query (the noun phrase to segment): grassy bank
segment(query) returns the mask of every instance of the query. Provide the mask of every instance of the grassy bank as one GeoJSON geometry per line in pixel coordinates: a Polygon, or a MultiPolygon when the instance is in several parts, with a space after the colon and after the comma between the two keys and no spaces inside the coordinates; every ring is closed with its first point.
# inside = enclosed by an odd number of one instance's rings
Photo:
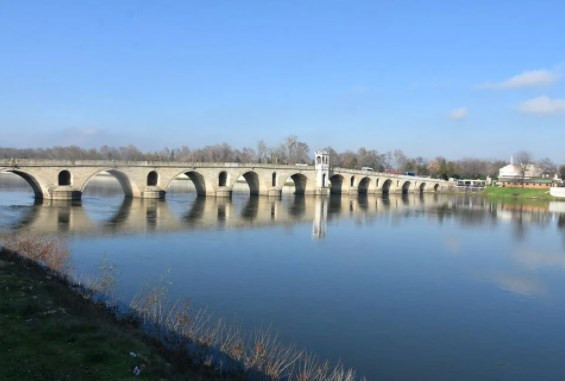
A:
{"type": "Polygon", "coordinates": [[[165,284],[150,285],[125,305],[111,297],[115,280],[110,266],[101,267],[102,272],[92,277],[78,277],[69,267],[69,251],[65,243],[56,236],[26,232],[0,235],[0,242],[3,246],[0,256],[0,350],[5,356],[0,357],[0,379],[80,379],[91,380],[135,379],[220,379],[326,381],[354,381],[358,379],[352,369],[345,368],[340,364],[332,365],[301,349],[280,342],[276,334],[267,329],[259,329],[246,333],[241,331],[239,326],[214,317],[204,310],[193,309],[189,299],[169,302],[165,284]],[[134,375],[134,370],[142,370],[139,376],[134,375]],[[121,311],[118,315],[116,308],[119,304],[121,311]]]}
{"type": "Polygon", "coordinates": [[[522,188],[502,187],[494,187],[490,186],[485,189],[484,194],[489,197],[496,198],[504,198],[521,199],[525,200],[529,199],[546,200],[550,200],[554,199],[549,193],[549,189],[522,188]]]}
{"type": "Polygon", "coordinates": [[[48,274],[45,270],[36,264],[5,252],[0,252],[0,354],[0,380],[110,380],[119,379],[176,380],[187,379],[196,380],[213,379],[210,375],[185,368],[157,342],[142,334],[135,324],[117,320],[111,311],[84,298],[72,290],[66,282],[48,274]],[[142,372],[138,376],[134,375],[135,366],[142,372]]]}

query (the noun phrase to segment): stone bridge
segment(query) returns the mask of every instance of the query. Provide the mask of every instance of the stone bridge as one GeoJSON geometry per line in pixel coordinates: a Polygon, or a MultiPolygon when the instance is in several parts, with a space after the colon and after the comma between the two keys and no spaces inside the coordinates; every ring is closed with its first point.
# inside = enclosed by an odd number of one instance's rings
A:
{"type": "Polygon", "coordinates": [[[169,187],[179,176],[185,175],[192,180],[198,194],[204,196],[229,197],[237,180],[242,178],[248,183],[251,195],[281,196],[283,185],[288,181],[293,181],[295,188],[295,193],[316,195],[365,193],[370,194],[384,193],[433,192],[446,190],[448,182],[442,180],[419,177],[395,175],[377,172],[330,167],[328,153],[324,151],[316,151],[315,165],[289,165],[246,163],[159,162],[143,161],[39,160],[17,159],[8,159],[0,160],[0,172],[9,172],[19,175],[28,182],[33,189],[37,199],[48,199],[57,200],[80,199],[83,191],[90,180],[100,173],[110,173],[120,182],[126,196],[138,198],[164,198],[169,187]]]}

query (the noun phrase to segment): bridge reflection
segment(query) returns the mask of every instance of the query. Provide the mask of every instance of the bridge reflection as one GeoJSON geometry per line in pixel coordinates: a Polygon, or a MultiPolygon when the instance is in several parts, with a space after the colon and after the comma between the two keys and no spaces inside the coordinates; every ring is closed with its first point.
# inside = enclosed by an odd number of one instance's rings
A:
{"type": "Polygon", "coordinates": [[[357,224],[368,223],[377,219],[388,218],[394,221],[413,216],[421,217],[440,223],[455,218],[458,223],[466,225],[481,224],[494,224],[507,221],[514,223],[518,233],[525,224],[549,225],[556,221],[558,228],[565,229],[565,211],[559,203],[555,206],[550,203],[538,205],[493,203],[484,198],[471,196],[451,196],[436,194],[394,195],[386,197],[365,195],[361,196],[344,196],[334,195],[328,198],[304,196],[295,196],[287,198],[274,198],[246,196],[227,198],[196,197],[189,199],[150,200],[126,198],[109,206],[106,199],[98,202],[101,206],[93,209],[89,202],[46,201],[23,208],[3,227],[12,230],[29,230],[48,233],[53,232],[91,236],[173,232],[199,230],[258,228],[272,226],[290,226],[300,224],[312,224],[312,238],[324,238],[332,222],[342,219],[354,219],[357,224]]]}

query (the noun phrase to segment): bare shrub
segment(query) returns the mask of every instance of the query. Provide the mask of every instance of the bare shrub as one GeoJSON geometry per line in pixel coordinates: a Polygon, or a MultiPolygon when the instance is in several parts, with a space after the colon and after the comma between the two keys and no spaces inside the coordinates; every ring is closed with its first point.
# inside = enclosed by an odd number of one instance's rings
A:
{"type": "Polygon", "coordinates": [[[212,367],[219,371],[244,375],[245,379],[254,380],[340,381],[356,381],[355,371],[345,368],[340,364],[332,367],[328,362],[320,362],[318,358],[298,349],[294,346],[281,343],[277,334],[270,329],[258,329],[247,335],[242,334],[239,325],[227,323],[224,319],[216,319],[204,309],[193,309],[189,300],[166,303],[167,288],[162,283],[157,285],[148,287],[146,292],[133,297],[130,307],[141,320],[150,333],[158,336],[160,340],[176,350],[186,351],[192,361],[201,366],[212,367]]]}
{"type": "Polygon", "coordinates": [[[352,381],[356,380],[355,371],[351,369],[347,369],[340,363],[332,367],[327,361],[321,362],[316,356],[309,354],[305,354],[300,362],[295,379],[299,381],[322,381],[326,380],[337,381],[352,381]]]}
{"type": "Polygon", "coordinates": [[[244,359],[245,368],[252,371],[256,370],[275,380],[286,378],[292,375],[295,364],[302,358],[303,354],[293,346],[287,346],[279,342],[278,336],[269,329],[259,329],[254,332],[250,339],[250,349],[244,359]]]}
{"type": "Polygon", "coordinates": [[[97,303],[112,307],[114,302],[113,294],[116,276],[114,266],[105,260],[99,265],[98,273],[94,275],[86,274],[77,275],[69,264],[70,252],[67,241],[55,235],[27,231],[15,233],[5,233],[0,235],[0,242],[4,250],[45,267],[58,277],[69,283],[78,294],[97,303]]]}
{"type": "Polygon", "coordinates": [[[36,262],[56,272],[63,273],[68,269],[69,251],[66,241],[62,240],[54,235],[42,234],[26,231],[28,232],[22,232],[0,235],[0,241],[4,249],[34,262],[36,262]]]}
{"type": "Polygon", "coordinates": [[[98,268],[98,272],[93,275],[84,273],[79,275],[70,271],[66,275],[75,288],[77,292],[85,298],[93,301],[99,304],[103,304],[109,307],[116,307],[118,302],[114,295],[116,280],[116,271],[115,266],[109,263],[105,259],[98,268]]]}

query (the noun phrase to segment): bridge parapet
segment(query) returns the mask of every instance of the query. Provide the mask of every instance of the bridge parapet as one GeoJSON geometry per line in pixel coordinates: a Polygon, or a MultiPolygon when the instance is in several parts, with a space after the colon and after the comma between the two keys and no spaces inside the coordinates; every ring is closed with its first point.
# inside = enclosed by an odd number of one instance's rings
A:
{"type": "Polygon", "coordinates": [[[346,173],[370,176],[387,177],[387,178],[405,180],[415,179],[425,181],[445,181],[438,179],[434,179],[430,177],[416,176],[401,175],[393,174],[382,172],[370,171],[366,171],[357,169],[353,169],[337,167],[333,167],[331,170],[335,173],[346,173]]]}
{"type": "Polygon", "coordinates": [[[427,177],[400,175],[363,170],[334,167],[331,170],[332,193],[336,193],[335,189],[338,189],[337,193],[383,193],[434,192],[447,190],[448,186],[448,182],[438,179],[434,179],[427,177]]]}
{"type": "Polygon", "coordinates": [[[268,163],[251,163],[229,162],[192,162],[170,161],[139,161],[117,160],[63,160],[41,159],[0,159],[0,168],[13,167],[21,166],[22,167],[137,167],[160,168],[253,168],[276,169],[286,169],[291,170],[295,169],[304,170],[315,170],[314,165],[296,165],[268,163]]]}

